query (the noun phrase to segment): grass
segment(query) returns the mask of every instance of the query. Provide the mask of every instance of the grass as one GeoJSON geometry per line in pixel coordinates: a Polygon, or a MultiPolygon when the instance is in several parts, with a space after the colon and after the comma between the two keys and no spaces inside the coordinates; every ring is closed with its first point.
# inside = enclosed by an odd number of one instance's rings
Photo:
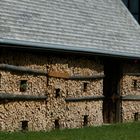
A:
{"type": "Polygon", "coordinates": [[[57,130],[49,132],[28,132],[24,133],[20,132],[12,132],[14,133],[6,132],[0,132],[0,140],[140,140],[140,122],[134,122],[136,123],[119,124],[113,125],[109,125],[97,127],[90,127],[78,129],[73,129],[57,130]]]}

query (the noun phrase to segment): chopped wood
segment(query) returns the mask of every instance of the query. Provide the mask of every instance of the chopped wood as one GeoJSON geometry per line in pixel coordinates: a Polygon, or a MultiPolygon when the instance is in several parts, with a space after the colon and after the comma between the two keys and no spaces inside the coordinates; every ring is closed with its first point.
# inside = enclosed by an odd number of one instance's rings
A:
{"type": "Polygon", "coordinates": [[[27,68],[23,66],[18,66],[6,64],[0,64],[0,70],[9,71],[17,72],[21,73],[21,72],[23,73],[37,75],[48,76],[50,77],[61,78],[69,80],[88,80],[101,79],[105,77],[105,75],[103,74],[94,75],[88,76],[84,75],[80,75],[76,76],[78,75],[69,76],[71,75],[67,72],[52,71],[48,73],[43,71],[41,71],[34,69],[27,68]]]}
{"type": "Polygon", "coordinates": [[[23,66],[18,66],[6,64],[0,64],[0,70],[9,71],[18,72],[22,73],[21,72],[28,74],[33,74],[42,75],[46,76],[47,74],[47,73],[43,71],[35,70],[28,68],[27,68],[23,66]]]}
{"type": "Polygon", "coordinates": [[[48,73],[49,78],[50,77],[61,78],[67,79],[71,76],[66,72],[60,72],[56,71],[52,71],[48,73]]]}

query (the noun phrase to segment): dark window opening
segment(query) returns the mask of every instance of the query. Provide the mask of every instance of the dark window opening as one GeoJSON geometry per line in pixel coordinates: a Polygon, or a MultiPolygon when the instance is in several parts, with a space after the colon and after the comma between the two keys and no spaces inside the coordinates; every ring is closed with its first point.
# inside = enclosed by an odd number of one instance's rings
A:
{"type": "Polygon", "coordinates": [[[27,131],[28,129],[28,121],[21,121],[21,125],[22,131],[27,131]]]}
{"type": "Polygon", "coordinates": [[[84,82],[83,85],[83,91],[86,92],[87,91],[88,83],[84,82]]]}
{"type": "Polygon", "coordinates": [[[54,123],[55,125],[55,129],[59,129],[60,127],[59,120],[57,118],[54,123]]]}
{"type": "Polygon", "coordinates": [[[0,132],[2,129],[2,123],[0,123],[0,132]]]}
{"type": "Polygon", "coordinates": [[[20,92],[26,92],[27,88],[27,80],[21,80],[20,83],[20,92]]]}
{"type": "Polygon", "coordinates": [[[139,121],[139,113],[137,112],[135,113],[134,114],[134,121],[139,121]]]}
{"type": "Polygon", "coordinates": [[[83,126],[87,126],[88,124],[88,115],[84,115],[83,126]]]}
{"type": "Polygon", "coordinates": [[[136,89],[137,89],[137,80],[133,80],[133,88],[136,89]]]}
{"type": "Polygon", "coordinates": [[[55,90],[55,98],[61,97],[60,96],[60,89],[59,88],[55,90]]]}
{"type": "Polygon", "coordinates": [[[2,75],[0,73],[0,89],[1,87],[2,82],[1,84],[2,81],[2,75]]]}

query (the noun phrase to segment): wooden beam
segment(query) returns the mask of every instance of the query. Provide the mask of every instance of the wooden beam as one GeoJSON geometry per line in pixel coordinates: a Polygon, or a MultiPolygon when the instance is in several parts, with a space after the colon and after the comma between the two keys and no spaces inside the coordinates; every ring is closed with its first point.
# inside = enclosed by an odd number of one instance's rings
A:
{"type": "Polygon", "coordinates": [[[47,96],[43,95],[38,96],[32,95],[20,95],[14,94],[4,93],[0,93],[0,101],[5,100],[14,100],[12,101],[21,100],[33,100],[31,101],[38,100],[47,100],[47,96]]]}
{"type": "Polygon", "coordinates": [[[83,75],[76,75],[70,76],[69,73],[65,72],[62,72],[52,71],[48,73],[49,78],[50,77],[61,78],[68,80],[88,80],[101,79],[105,77],[105,75],[104,74],[100,74],[96,75],[98,74],[89,76],[83,75]]]}
{"type": "Polygon", "coordinates": [[[69,97],[64,100],[67,102],[74,102],[87,101],[91,101],[95,100],[93,101],[103,100],[104,98],[104,96],[102,95],[100,96],[93,96],[79,97],[69,97]]]}
{"type": "Polygon", "coordinates": [[[140,101],[140,95],[126,95],[124,96],[123,96],[120,98],[124,101],[140,101]]]}
{"type": "Polygon", "coordinates": [[[0,64],[0,70],[9,71],[21,73],[21,72],[24,73],[28,74],[39,75],[46,76],[47,74],[47,73],[43,71],[35,70],[21,66],[18,66],[6,64],[0,64]]]}
{"type": "Polygon", "coordinates": [[[124,73],[124,75],[133,76],[140,76],[140,73],[124,73]]]}
{"type": "Polygon", "coordinates": [[[98,75],[84,76],[71,76],[67,79],[70,80],[92,80],[101,79],[105,77],[105,75],[103,74],[98,74],[98,75]]]}
{"type": "Polygon", "coordinates": [[[20,73],[22,73],[34,75],[48,76],[51,77],[60,78],[68,80],[92,80],[101,79],[105,77],[105,75],[103,74],[98,74],[89,76],[83,75],[77,75],[79,76],[75,75],[72,76],[67,72],[51,71],[48,74],[47,72],[34,69],[27,68],[23,66],[18,66],[6,64],[0,64],[0,70],[9,71],[20,73]]]}

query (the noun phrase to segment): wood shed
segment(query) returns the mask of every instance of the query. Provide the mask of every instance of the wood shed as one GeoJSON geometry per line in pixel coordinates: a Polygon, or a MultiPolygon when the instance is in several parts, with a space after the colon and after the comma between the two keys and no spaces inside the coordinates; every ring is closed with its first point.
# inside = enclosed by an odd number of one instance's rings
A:
{"type": "Polygon", "coordinates": [[[53,129],[76,128],[87,126],[101,125],[105,123],[111,123],[131,121],[138,121],[140,117],[140,29],[139,25],[124,5],[121,0],[38,0],[2,0],[0,3],[0,130],[9,131],[42,131],[40,130],[48,131],[53,129]]]}

